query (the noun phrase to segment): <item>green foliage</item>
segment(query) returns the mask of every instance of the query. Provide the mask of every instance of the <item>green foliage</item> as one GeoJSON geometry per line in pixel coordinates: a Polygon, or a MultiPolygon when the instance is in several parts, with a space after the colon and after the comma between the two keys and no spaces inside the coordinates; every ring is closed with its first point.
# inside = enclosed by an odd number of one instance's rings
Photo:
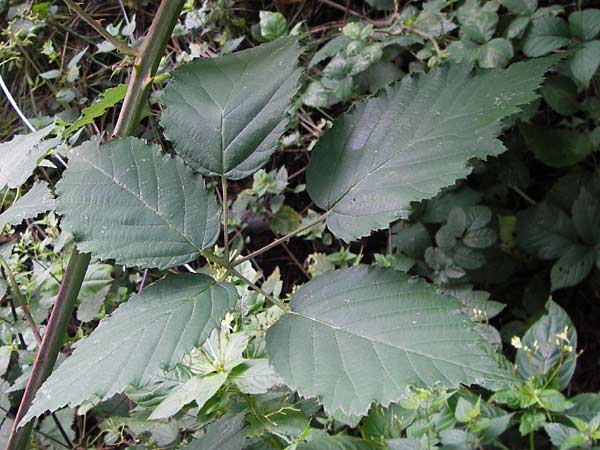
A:
{"type": "Polygon", "coordinates": [[[303,286],[294,296],[291,304],[292,310],[270,329],[267,335],[267,347],[272,364],[287,383],[305,397],[318,397],[326,410],[332,413],[338,410],[351,415],[365,415],[373,402],[386,405],[401,398],[407,386],[433,387],[437,382],[447,387],[456,387],[460,383],[474,383],[482,384],[509,379],[496,366],[491,351],[459,312],[459,305],[452,298],[438,294],[432,287],[392,270],[371,269],[361,266],[356,268],[327,273],[303,286]],[[465,342],[458,349],[456,342],[465,342]],[[375,288],[378,296],[371,296],[375,288]]]}
{"type": "Polygon", "coordinates": [[[357,104],[352,112],[343,116],[315,147],[307,173],[307,191],[319,207],[331,211],[326,223],[333,234],[347,242],[369,234],[374,229],[388,228],[390,222],[407,215],[412,202],[433,197],[443,188],[468,175],[471,169],[464,163],[470,158],[484,158],[501,153],[505,147],[496,139],[501,119],[518,111],[518,107],[535,99],[535,91],[541,83],[543,75],[556,60],[545,59],[516,64],[503,71],[493,71],[473,76],[469,66],[450,66],[416,78],[405,78],[402,82],[373,99],[357,104]],[[364,129],[369,130],[368,134],[355,131],[364,129]]]}
{"type": "Polygon", "coordinates": [[[92,251],[100,258],[112,258],[121,263],[134,266],[166,268],[183,264],[197,257],[200,251],[214,244],[219,234],[220,209],[212,193],[205,188],[203,179],[194,173],[179,159],[161,155],[157,145],[150,145],[139,139],[130,138],[123,140],[116,140],[103,144],[96,140],[89,141],[73,151],[69,168],[57,186],[59,211],[65,216],[64,227],[75,236],[81,251],[92,251]]]}
{"type": "Polygon", "coordinates": [[[298,79],[301,72],[295,65],[300,52],[296,37],[292,37],[219,58],[197,60],[180,69],[164,92],[162,100],[165,106],[161,121],[166,137],[173,142],[176,152],[194,169],[206,175],[222,175],[232,179],[240,179],[252,174],[266,163],[277,147],[278,141],[285,129],[289,104],[298,87],[298,79]]]}
{"type": "Polygon", "coordinates": [[[600,11],[575,4],[540,6],[536,0],[460,0],[456,2],[320,2],[316,9],[286,1],[264,11],[222,0],[186,1],[162,61],[131,57],[146,50],[154,2],[124,2],[120,8],[81,6],[103,24],[114,40],[87,36],[89,20],[69,20],[62,3],[35,1],[25,8],[0,6],[6,26],[2,33],[3,79],[16,99],[2,107],[4,144],[0,144],[0,253],[4,278],[0,280],[0,441],[4,444],[39,352],[36,334],[51,335],[50,316],[62,314],[55,303],[70,284],[67,262],[75,249],[93,254],[76,301],[77,311],[62,318],[69,327],[57,364],[21,423],[35,420],[30,448],[142,448],[252,450],[473,450],[483,448],[597,448],[600,444],[599,394],[596,380],[588,375],[596,368],[595,328],[600,262],[600,186],[595,155],[600,145],[600,100],[597,70],[600,63],[600,11]],[[126,80],[129,70],[139,72],[149,63],[159,66],[156,76],[126,80]],[[123,132],[123,120],[140,98],[139,119],[123,132]],[[12,109],[16,109],[32,133],[18,135],[12,109]]]}
{"type": "Polygon", "coordinates": [[[79,342],[75,351],[51,376],[39,390],[34,403],[23,419],[23,424],[47,410],[53,411],[66,405],[73,407],[89,400],[96,402],[109,399],[115,394],[121,392],[129,385],[145,385],[161,368],[175,365],[192,346],[202,344],[212,330],[217,326],[227,311],[235,305],[237,294],[231,285],[219,284],[206,275],[181,274],[168,277],[153,284],[115,311],[111,317],[106,319],[87,337],[79,342]]]}

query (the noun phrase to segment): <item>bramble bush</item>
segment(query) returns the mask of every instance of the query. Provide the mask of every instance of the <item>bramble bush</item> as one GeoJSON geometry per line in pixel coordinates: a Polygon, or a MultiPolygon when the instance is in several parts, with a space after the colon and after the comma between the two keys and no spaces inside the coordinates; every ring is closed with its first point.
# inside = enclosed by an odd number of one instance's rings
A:
{"type": "Polygon", "coordinates": [[[275,2],[272,6],[226,0],[182,1],[66,2],[0,2],[3,107],[0,152],[0,263],[5,280],[0,280],[0,442],[10,450],[33,448],[167,448],[197,450],[375,450],[600,448],[600,386],[597,379],[600,337],[594,324],[600,312],[600,183],[595,153],[600,146],[600,84],[600,10],[581,4],[520,0],[397,2],[392,0],[275,2]]]}

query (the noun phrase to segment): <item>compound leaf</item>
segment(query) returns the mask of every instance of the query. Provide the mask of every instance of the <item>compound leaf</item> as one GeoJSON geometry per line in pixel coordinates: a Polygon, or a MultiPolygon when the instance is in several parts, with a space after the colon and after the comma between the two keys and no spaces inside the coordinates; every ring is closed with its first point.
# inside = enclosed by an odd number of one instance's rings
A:
{"type": "Polygon", "coordinates": [[[301,70],[297,68],[297,61],[301,52],[296,38],[290,37],[222,57],[198,59],[182,67],[165,90],[161,100],[165,106],[161,120],[167,138],[173,142],[175,150],[192,168],[206,175],[223,175],[233,179],[240,179],[253,173],[266,163],[276,148],[287,123],[287,113],[292,97],[296,94],[301,70]]]}
{"type": "Polygon", "coordinates": [[[164,367],[171,367],[180,361],[181,357],[193,347],[202,344],[214,328],[218,327],[226,312],[234,307],[238,293],[232,285],[217,282],[205,274],[178,274],[169,276],[149,286],[122,305],[109,317],[101,321],[98,327],[88,336],[79,341],[73,354],[58,367],[41,387],[22,424],[42,414],[47,410],[54,411],[66,405],[73,407],[89,399],[107,400],[115,394],[123,391],[128,385],[143,386],[164,367]]]}
{"type": "Polygon", "coordinates": [[[369,234],[371,230],[386,228],[390,222],[408,214],[410,203],[433,197],[443,188],[468,175],[471,169],[466,162],[471,158],[483,158],[501,153],[505,148],[496,137],[501,129],[501,119],[519,111],[518,107],[532,101],[543,79],[543,75],[556,59],[551,57],[512,65],[506,70],[492,70],[473,76],[469,65],[454,65],[434,70],[428,74],[417,77],[408,77],[376,97],[358,104],[355,109],[338,120],[319,142],[313,151],[307,175],[307,191],[319,207],[332,211],[327,220],[330,230],[338,237],[350,241],[369,234]]]}
{"type": "Polygon", "coordinates": [[[431,387],[437,383],[447,387],[454,387],[460,384],[485,384],[509,379],[495,363],[491,348],[474,330],[473,324],[461,310],[462,306],[456,299],[439,292],[431,285],[394,270],[360,266],[327,273],[307,283],[294,294],[291,304],[291,311],[270,328],[267,335],[267,348],[271,364],[288,385],[305,397],[318,397],[328,412],[332,413],[339,410],[348,415],[365,415],[373,401],[385,405],[400,399],[408,385],[431,387]]]}
{"type": "Polygon", "coordinates": [[[55,201],[53,195],[45,181],[38,181],[33,185],[29,191],[14,203],[5,211],[0,216],[0,231],[6,224],[15,225],[19,225],[24,219],[33,218],[42,213],[55,208],[55,201]]]}
{"type": "Polygon", "coordinates": [[[125,266],[157,267],[162,269],[183,264],[197,257],[201,249],[211,246],[217,239],[219,234],[220,208],[213,194],[206,189],[202,177],[194,173],[178,158],[172,158],[161,154],[158,145],[149,145],[140,139],[128,138],[101,144],[95,140],[86,143],[74,150],[69,165],[62,179],[57,185],[59,212],[64,213],[63,227],[74,235],[80,250],[90,252],[102,259],[114,259],[125,266]]]}

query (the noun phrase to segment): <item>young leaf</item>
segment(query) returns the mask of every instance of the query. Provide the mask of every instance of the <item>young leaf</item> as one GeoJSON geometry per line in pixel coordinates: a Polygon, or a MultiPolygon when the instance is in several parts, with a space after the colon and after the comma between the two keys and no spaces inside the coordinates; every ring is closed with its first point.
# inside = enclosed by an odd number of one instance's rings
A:
{"type": "Polygon", "coordinates": [[[169,276],[151,285],[122,305],[109,317],[103,320],[89,336],[79,341],[73,354],[55,370],[39,390],[31,407],[22,421],[22,425],[48,410],[53,411],[66,405],[73,407],[93,398],[105,400],[122,391],[129,385],[143,386],[163,367],[171,367],[180,361],[181,357],[193,347],[202,344],[214,328],[218,327],[226,312],[234,306],[237,299],[237,291],[229,284],[217,283],[211,278],[202,274],[179,274],[169,276]]]}
{"type": "Polygon", "coordinates": [[[161,120],[167,138],[173,142],[175,150],[193,169],[207,175],[223,175],[233,179],[240,179],[253,173],[265,164],[277,147],[279,139],[287,125],[287,113],[292,97],[296,94],[301,70],[297,68],[297,61],[301,51],[294,36],[221,57],[198,59],[184,66],[177,72],[163,93],[162,100],[165,107],[161,120]]]}
{"type": "Polygon", "coordinates": [[[462,305],[451,297],[441,294],[432,286],[394,270],[360,266],[327,273],[307,283],[294,294],[291,305],[292,310],[269,329],[267,336],[267,348],[271,364],[288,385],[305,397],[318,397],[328,412],[339,410],[349,415],[365,415],[373,401],[385,405],[400,399],[408,385],[430,387],[438,383],[447,387],[455,387],[462,383],[467,384],[507,380],[506,376],[496,365],[491,349],[476,332],[471,321],[461,311],[462,305]]]}
{"type": "Polygon", "coordinates": [[[80,118],[67,127],[63,133],[64,136],[68,136],[83,127],[94,122],[94,119],[105,114],[106,110],[114,106],[124,98],[128,87],[125,83],[108,89],[101,94],[97,100],[88,107],[83,109],[80,118]]]}
{"type": "Polygon", "coordinates": [[[241,413],[236,415],[226,415],[208,426],[205,434],[199,438],[194,440],[188,445],[183,447],[183,450],[241,450],[246,448],[247,444],[245,436],[245,431],[244,414],[241,413]]]}
{"type": "Polygon", "coordinates": [[[227,373],[223,372],[219,372],[202,377],[198,376],[194,376],[178,387],[165,398],[153,411],[149,418],[151,420],[161,419],[171,417],[181,410],[184,406],[196,400],[198,408],[202,408],[209,399],[214,396],[227,379],[227,373]]]}
{"type": "Polygon", "coordinates": [[[17,135],[11,141],[0,144],[0,191],[6,187],[11,188],[17,188],[29,178],[36,167],[39,159],[45,155],[47,151],[56,145],[60,142],[60,138],[42,140],[54,129],[54,125],[50,125],[45,128],[26,135],[17,135]]]}
{"type": "MultiPolygon", "coordinates": [[[[561,360],[561,350],[559,345],[569,344],[575,350],[577,346],[577,334],[573,324],[564,310],[557,304],[550,299],[546,305],[547,313],[534,323],[521,339],[523,347],[527,346],[530,349],[534,349],[537,340],[538,350],[531,354],[523,349],[517,350],[516,361],[520,374],[525,380],[532,376],[549,375],[555,370],[557,365],[561,360]],[[557,335],[563,333],[567,326],[566,337],[568,341],[558,339],[557,335]]],[[[570,351],[556,374],[555,378],[559,383],[561,390],[567,387],[575,369],[576,359],[576,351],[570,351]]]]}
{"type": "Polygon", "coordinates": [[[48,187],[48,184],[44,181],[37,181],[24,196],[19,199],[5,211],[0,216],[0,231],[6,224],[15,225],[19,225],[24,219],[33,218],[42,213],[55,208],[55,202],[54,197],[48,187]]]}
{"type": "Polygon", "coordinates": [[[100,259],[114,259],[125,266],[157,267],[162,269],[183,264],[197,257],[200,250],[212,246],[218,237],[220,229],[220,208],[213,194],[205,188],[203,179],[194,173],[178,158],[171,158],[160,153],[158,145],[149,145],[140,139],[128,138],[101,144],[96,139],[85,143],[72,152],[69,167],[57,185],[59,211],[64,214],[63,227],[74,235],[79,249],[84,252],[91,252],[100,259]]]}
{"type": "Polygon", "coordinates": [[[547,70],[557,59],[546,58],[512,65],[507,70],[491,70],[479,75],[472,75],[470,66],[454,65],[438,69],[416,78],[408,77],[379,96],[358,104],[355,109],[338,120],[319,142],[313,151],[307,175],[307,191],[318,207],[332,211],[326,222],[333,233],[347,242],[369,234],[371,230],[386,228],[390,222],[408,213],[411,202],[433,197],[443,188],[468,175],[470,171],[467,161],[471,158],[483,158],[501,153],[505,148],[496,137],[500,130],[500,120],[518,111],[520,106],[533,100],[547,70]]]}

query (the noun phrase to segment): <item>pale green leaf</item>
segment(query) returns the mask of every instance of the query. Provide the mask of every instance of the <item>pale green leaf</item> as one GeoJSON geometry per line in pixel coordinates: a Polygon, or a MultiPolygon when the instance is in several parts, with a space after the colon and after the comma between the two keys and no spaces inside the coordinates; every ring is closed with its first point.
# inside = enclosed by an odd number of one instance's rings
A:
{"type": "Polygon", "coordinates": [[[210,277],[200,274],[179,274],[169,276],[149,286],[122,305],[109,317],[101,321],[99,326],[87,337],[79,341],[73,354],[59,366],[42,386],[26,416],[22,420],[23,424],[48,410],[53,411],[66,405],[73,407],[93,398],[106,400],[115,394],[123,391],[128,385],[141,386],[145,384],[164,367],[172,367],[188,352],[194,347],[202,344],[212,330],[218,327],[226,312],[234,306],[237,299],[237,293],[234,287],[228,284],[218,284],[210,277]]]}
{"type": "Polygon", "coordinates": [[[390,222],[408,214],[411,202],[433,197],[443,188],[468,175],[471,169],[466,162],[471,158],[483,158],[501,153],[505,148],[496,137],[500,133],[501,119],[519,111],[519,106],[529,103],[537,97],[535,91],[543,81],[543,75],[556,59],[550,58],[514,64],[505,70],[491,70],[478,75],[472,75],[470,66],[454,65],[434,70],[428,74],[417,77],[407,77],[378,96],[356,105],[354,110],[338,119],[334,125],[320,140],[313,151],[307,174],[307,191],[318,207],[332,211],[326,222],[333,233],[347,242],[369,234],[372,229],[386,228],[390,222]]]}
{"type": "Polygon", "coordinates": [[[151,420],[155,420],[167,418],[173,416],[185,406],[193,401],[196,401],[198,408],[202,408],[209,399],[214,396],[227,379],[227,373],[220,372],[201,377],[199,376],[194,376],[176,388],[155,408],[149,418],[151,420]]]}
{"type": "Polygon", "coordinates": [[[266,392],[274,386],[283,382],[270,365],[267,359],[254,359],[246,361],[235,368],[230,377],[230,378],[240,391],[247,394],[261,394],[266,392]]]}
{"type": "Polygon", "coordinates": [[[173,142],[175,150],[193,169],[207,175],[223,175],[233,179],[240,179],[253,173],[266,163],[278,145],[279,139],[286,127],[290,102],[297,91],[301,70],[296,67],[300,51],[296,37],[289,37],[253,48],[216,58],[205,58],[197,59],[178,70],[163,93],[162,100],[165,107],[161,120],[167,138],[173,142]]]}
{"type": "Polygon", "coordinates": [[[437,384],[453,388],[461,384],[484,384],[506,380],[506,376],[496,365],[491,349],[475,331],[472,323],[461,310],[462,305],[456,300],[439,292],[431,285],[395,270],[360,266],[327,273],[307,283],[294,294],[291,304],[291,312],[281,318],[267,333],[267,347],[269,358],[275,369],[288,385],[304,397],[317,397],[329,413],[339,410],[349,415],[365,415],[373,402],[385,405],[400,399],[409,385],[431,387],[437,384]]]}
{"type": "Polygon", "coordinates": [[[183,450],[243,450],[248,444],[245,437],[245,426],[243,413],[235,415],[227,415],[214,422],[208,426],[205,434],[199,438],[194,440],[188,445],[183,447],[183,450]]]}
{"type": "Polygon", "coordinates": [[[73,150],[68,169],[57,186],[59,211],[64,214],[63,227],[73,234],[80,250],[93,253],[97,257],[103,259],[114,259],[125,266],[133,266],[166,268],[183,264],[197,257],[202,249],[209,247],[217,240],[220,229],[220,210],[213,193],[207,190],[201,177],[193,172],[178,158],[172,158],[161,154],[158,145],[149,145],[140,139],[129,138],[101,144],[94,139],[73,150]]]}
{"type": "Polygon", "coordinates": [[[49,190],[48,185],[45,181],[37,181],[26,194],[15,202],[5,211],[0,216],[0,230],[6,225],[19,225],[24,219],[34,218],[40,214],[55,208],[55,201],[52,192],[49,190]]]}
{"type": "Polygon", "coordinates": [[[566,326],[569,343],[575,350],[577,346],[577,334],[573,324],[564,310],[553,301],[549,300],[546,305],[546,313],[532,325],[522,338],[522,345],[530,348],[534,347],[536,341],[539,349],[532,355],[522,349],[517,350],[516,361],[520,375],[526,380],[532,376],[549,375],[561,364],[556,374],[555,378],[558,382],[562,391],[567,387],[575,369],[576,361],[576,351],[569,352],[567,357],[563,359],[557,341],[563,345],[567,343],[557,339],[557,334],[563,333],[566,326]]]}
{"type": "Polygon", "coordinates": [[[44,156],[49,150],[60,142],[60,138],[42,140],[54,130],[54,125],[50,125],[45,128],[26,135],[17,135],[11,141],[0,144],[0,191],[6,187],[13,188],[18,187],[26,181],[31,175],[37,166],[38,160],[44,156]]]}
{"type": "Polygon", "coordinates": [[[78,298],[80,302],[77,312],[77,319],[82,322],[88,322],[94,319],[98,314],[111,287],[112,279],[113,266],[108,264],[91,264],[87,269],[78,298]]]}
{"type": "Polygon", "coordinates": [[[546,15],[533,20],[524,38],[522,45],[522,49],[525,54],[530,57],[538,57],[565,46],[570,42],[568,26],[564,20],[558,17],[550,15],[546,15]]]}
{"type": "Polygon", "coordinates": [[[505,67],[513,57],[514,53],[512,45],[507,39],[501,38],[495,38],[484,44],[479,51],[478,60],[480,66],[486,68],[505,67]]]}
{"type": "Polygon", "coordinates": [[[288,35],[289,31],[285,18],[280,12],[261,11],[259,13],[260,23],[259,21],[261,35],[263,39],[269,42],[288,35]]]}

